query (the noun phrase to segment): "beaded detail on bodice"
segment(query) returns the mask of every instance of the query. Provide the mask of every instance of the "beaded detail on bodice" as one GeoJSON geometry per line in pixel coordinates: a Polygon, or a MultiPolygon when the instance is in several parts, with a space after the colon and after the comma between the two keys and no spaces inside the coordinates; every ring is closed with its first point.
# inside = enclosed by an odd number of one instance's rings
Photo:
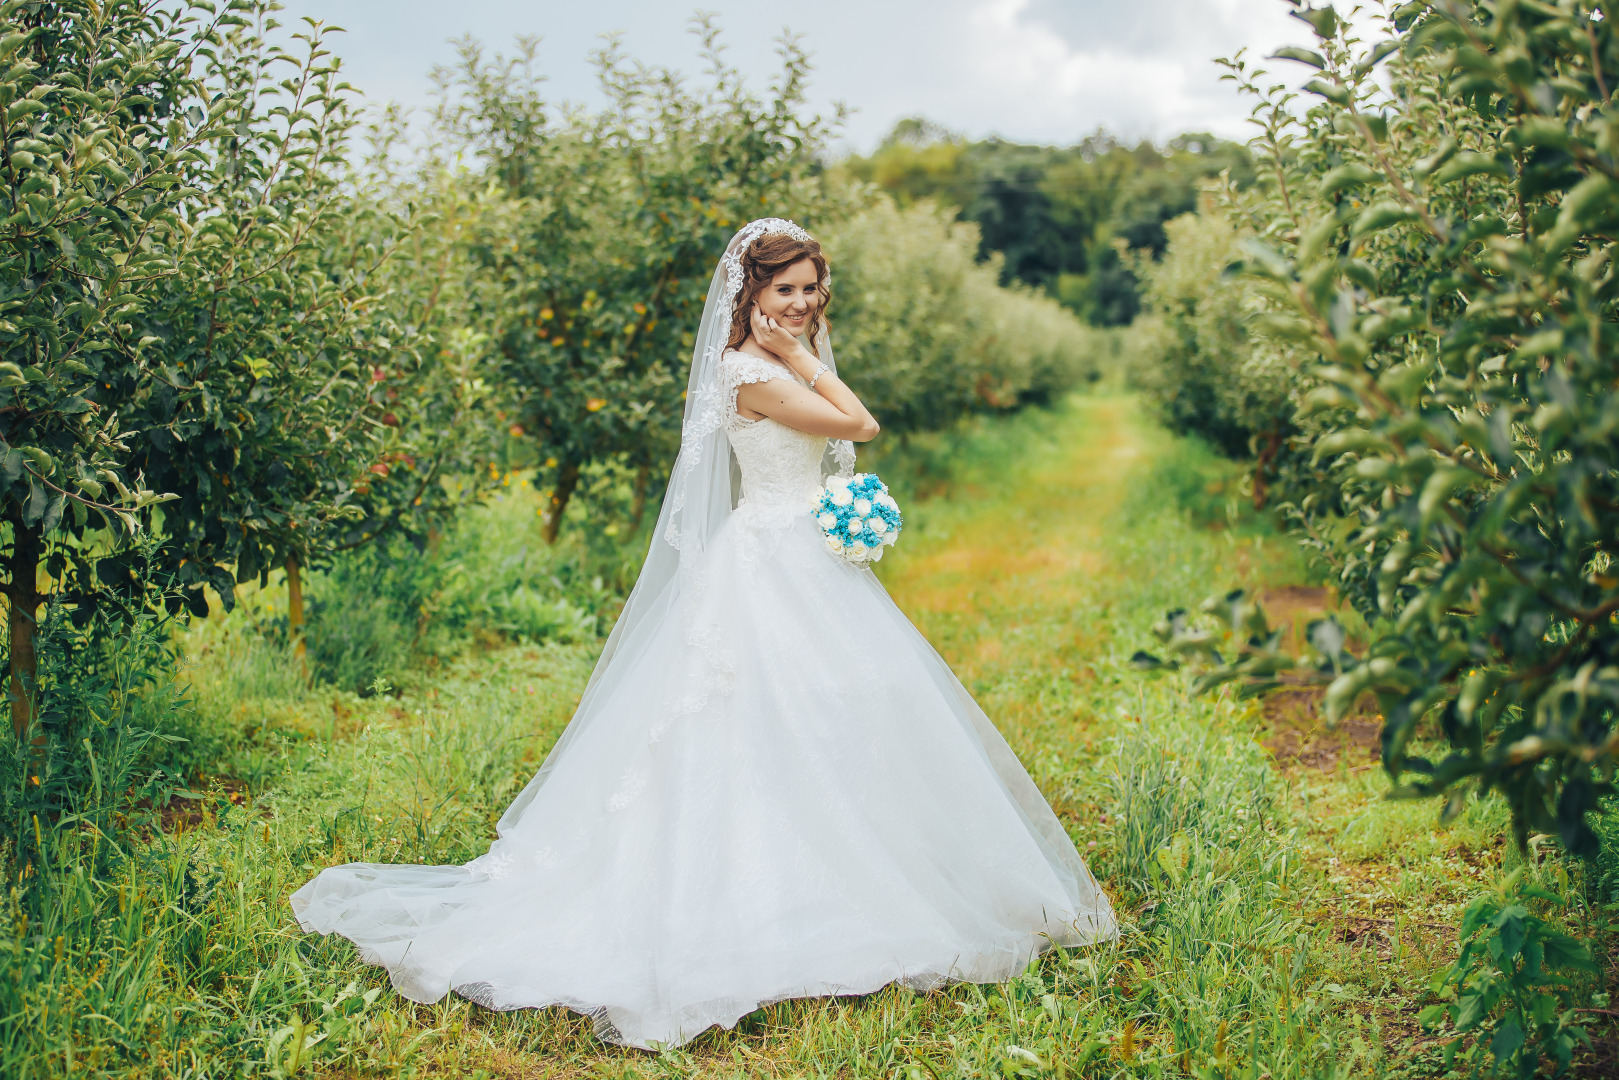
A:
{"type": "Polygon", "coordinates": [[[822,482],[822,462],[827,446],[827,438],[802,432],[768,418],[748,420],[736,412],[736,394],[741,385],[778,379],[800,380],[783,366],[732,350],[721,359],[720,376],[726,399],[725,429],[741,470],[743,505],[751,508],[780,507],[806,513],[818,498],[822,482]]]}

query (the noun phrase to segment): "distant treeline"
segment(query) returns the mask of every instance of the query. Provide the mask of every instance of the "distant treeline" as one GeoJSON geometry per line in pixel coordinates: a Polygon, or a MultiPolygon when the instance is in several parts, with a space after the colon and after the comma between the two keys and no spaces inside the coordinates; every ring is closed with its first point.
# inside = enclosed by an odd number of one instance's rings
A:
{"type": "Polygon", "coordinates": [[[1137,281],[1120,247],[1157,258],[1167,245],[1164,223],[1194,209],[1200,186],[1228,170],[1233,184],[1246,188],[1253,178],[1253,162],[1246,147],[1205,133],[1186,133],[1158,146],[1146,140],[1131,146],[1101,130],[1068,147],[1026,145],[993,139],[971,142],[925,119],[902,119],[874,153],[847,159],[838,167],[891,193],[903,205],[927,198],[952,209],[980,229],[982,257],[997,251],[1004,256],[1003,280],[1017,279],[1045,291],[1098,326],[1130,324],[1140,307],[1137,281]]]}

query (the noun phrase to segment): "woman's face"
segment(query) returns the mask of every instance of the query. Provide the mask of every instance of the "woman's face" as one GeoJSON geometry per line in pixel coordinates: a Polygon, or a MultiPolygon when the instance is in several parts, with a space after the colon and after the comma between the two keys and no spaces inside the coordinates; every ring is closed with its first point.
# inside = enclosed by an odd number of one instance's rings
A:
{"type": "Polygon", "coordinates": [[[807,257],[797,261],[775,275],[770,284],[758,293],[757,304],[762,313],[775,321],[795,336],[802,336],[822,302],[820,283],[813,261],[807,257]]]}

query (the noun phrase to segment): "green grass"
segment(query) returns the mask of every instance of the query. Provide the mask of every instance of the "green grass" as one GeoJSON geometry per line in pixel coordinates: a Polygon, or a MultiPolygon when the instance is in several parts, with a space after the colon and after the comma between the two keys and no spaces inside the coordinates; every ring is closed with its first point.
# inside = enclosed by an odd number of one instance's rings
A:
{"type": "MultiPolygon", "coordinates": [[[[498,816],[566,723],[600,644],[499,645],[466,649],[430,669],[401,672],[392,696],[307,687],[290,656],[253,629],[278,602],[273,591],[189,633],[190,735],[213,756],[217,777],[128,855],[111,881],[75,872],[77,837],[67,836],[27,885],[54,898],[42,924],[12,890],[12,930],[0,947],[0,1077],[113,1076],[722,1077],[1356,1077],[1433,1075],[1412,1018],[1453,947],[1443,927],[1514,861],[1497,842],[1506,816],[1495,803],[1472,803],[1451,826],[1438,826],[1434,805],[1385,801],[1383,775],[1342,758],[1331,771],[1276,758],[1265,746],[1271,723],[1252,702],[1190,696],[1181,675],[1141,676],[1128,662],[1162,612],[1236,585],[1273,590],[1308,578],[1288,541],[1240,514],[1225,471],[1204,452],[1153,429],[1128,397],[1096,397],[965,427],[945,440],[879,450],[872,460],[904,501],[908,533],[880,569],[888,587],[1006,733],[1116,903],[1126,930],[1118,945],[1050,954],[1006,985],[777,1004],[681,1050],[656,1055],[600,1045],[584,1020],[559,1010],[492,1014],[453,997],[431,1008],[405,1003],[341,941],[300,934],[285,897],[323,866],[350,860],[460,862],[483,852],[498,816]],[[295,1065],[296,1047],[324,1034],[295,1065]]],[[[517,545],[531,516],[515,494],[489,528],[517,545]]],[[[1534,868],[1549,887],[1579,891],[1556,860],[1534,868]]]]}

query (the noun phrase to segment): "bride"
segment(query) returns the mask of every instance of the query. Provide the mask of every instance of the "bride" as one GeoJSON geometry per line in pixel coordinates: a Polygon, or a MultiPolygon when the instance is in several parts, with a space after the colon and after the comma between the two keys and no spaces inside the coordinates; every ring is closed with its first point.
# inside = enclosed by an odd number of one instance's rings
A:
{"type": "Polygon", "coordinates": [[[462,866],[351,864],[328,868],[290,899],[303,929],[348,937],[407,999],[433,1003],[451,991],[495,1010],[562,1005],[589,1015],[602,1039],[642,1048],[672,1047],[783,998],[868,993],[894,981],[916,988],[1009,979],[1047,946],[1089,944],[1117,934],[1110,906],[1075,847],[1002,737],[873,575],[829,552],[809,510],[827,473],[852,470],[854,441],[873,438],[879,425],[835,372],[824,324],[830,275],[820,245],[791,221],[764,218],[734,236],[713,278],[692,360],[681,445],[644,568],[567,729],[530,783],[504,814],[490,852],[462,866]]]}

